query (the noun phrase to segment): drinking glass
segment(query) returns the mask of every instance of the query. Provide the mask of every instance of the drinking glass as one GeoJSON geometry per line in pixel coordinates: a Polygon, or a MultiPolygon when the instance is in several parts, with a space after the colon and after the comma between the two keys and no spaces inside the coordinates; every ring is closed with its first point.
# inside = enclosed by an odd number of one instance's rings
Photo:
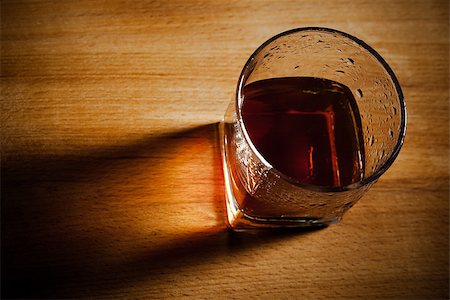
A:
{"type": "Polygon", "coordinates": [[[226,195],[226,201],[228,222],[233,231],[264,228],[324,226],[338,223],[344,215],[394,162],[402,146],[406,129],[406,110],[403,96],[399,83],[390,67],[376,51],[361,40],[341,31],[325,28],[309,27],[290,30],[274,36],[261,45],[250,57],[243,68],[238,81],[235,97],[230,103],[220,127],[221,146],[226,195]],[[353,94],[361,119],[358,130],[362,131],[362,175],[360,180],[347,185],[325,186],[306,183],[291,177],[276,169],[257,148],[249,136],[242,114],[242,108],[245,101],[244,88],[250,84],[262,80],[287,77],[322,78],[345,85],[353,94]]]}

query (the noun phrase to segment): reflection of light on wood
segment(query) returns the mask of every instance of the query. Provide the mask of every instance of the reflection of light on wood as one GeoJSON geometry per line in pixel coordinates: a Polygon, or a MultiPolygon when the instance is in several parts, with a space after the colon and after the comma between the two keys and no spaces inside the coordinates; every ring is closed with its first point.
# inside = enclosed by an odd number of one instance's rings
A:
{"type": "MultiPolygon", "coordinates": [[[[143,139],[128,146],[124,145],[105,150],[101,155],[109,159],[101,158],[98,172],[92,172],[77,169],[73,173],[84,173],[86,178],[83,182],[75,186],[77,193],[83,193],[82,198],[67,202],[73,204],[71,210],[75,217],[63,220],[68,228],[71,224],[82,223],[91,228],[102,228],[101,231],[92,231],[96,240],[103,240],[108,244],[114,245],[103,250],[104,254],[110,251],[112,256],[115,252],[125,253],[134,252],[141,248],[148,248],[148,236],[153,238],[151,247],[166,243],[176,236],[198,231],[204,231],[213,228],[223,227],[225,214],[220,156],[215,154],[215,125],[208,125],[168,133],[143,139]]],[[[83,234],[74,231],[75,236],[83,234]]]]}
{"type": "MultiPolygon", "coordinates": [[[[211,227],[222,226],[225,218],[223,188],[220,157],[219,150],[216,144],[217,135],[215,125],[210,125],[191,129],[172,136],[166,140],[165,153],[155,154],[163,172],[156,170],[149,172],[147,182],[150,189],[157,189],[157,197],[153,197],[151,192],[148,196],[153,207],[150,211],[149,223],[143,226],[157,226],[161,230],[173,232],[186,232],[186,230],[204,230],[211,227]],[[171,211],[161,211],[170,205],[171,211]],[[210,184],[212,178],[216,184],[210,184]]],[[[148,166],[151,170],[153,166],[148,166]]]]}

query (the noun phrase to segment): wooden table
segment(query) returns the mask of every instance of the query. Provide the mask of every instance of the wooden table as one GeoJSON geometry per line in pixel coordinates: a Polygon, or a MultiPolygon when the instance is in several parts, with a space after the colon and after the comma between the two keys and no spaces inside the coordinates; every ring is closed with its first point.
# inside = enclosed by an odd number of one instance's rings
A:
{"type": "Polygon", "coordinates": [[[277,299],[394,298],[448,298],[449,213],[449,32],[448,1],[180,1],[1,1],[1,35],[2,251],[2,298],[170,298],[174,297],[207,298],[277,299]],[[259,44],[281,31],[301,26],[319,26],[335,28],[357,36],[371,45],[388,61],[398,76],[406,98],[409,116],[406,142],[395,164],[348,214],[340,224],[309,233],[238,234],[227,231],[225,225],[224,191],[219,152],[217,126],[234,91],[237,78],[246,59],[259,44]]]}

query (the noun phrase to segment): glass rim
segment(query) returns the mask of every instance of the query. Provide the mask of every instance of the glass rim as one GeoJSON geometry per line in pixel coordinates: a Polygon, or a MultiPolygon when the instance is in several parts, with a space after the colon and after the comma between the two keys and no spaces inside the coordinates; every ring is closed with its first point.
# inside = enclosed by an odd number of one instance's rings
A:
{"type": "Polygon", "coordinates": [[[251,150],[266,167],[280,177],[292,184],[299,187],[311,190],[323,192],[337,192],[360,188],[369,184],[376,182],[381,175],[386,172],[393,163],[398,155],[403,144],[406,132],[407,115],[403,92],[397,79],[394,73],[390,67],[380,54],[363,41],[347,33],[337,30],[324,27],[301,27],[282,32],[272,37],[259,46],[251,55],[245,64],[240,74],[236,91],[235,102],[237,119],[243,132],[244,137],[249,145],[251,150]],[[313,185],[304,183],[279,171],[266,160],[256,148],[248,135],[245,125],[242,118],[240,103],[242,102],[243,97],[242,93],[244,86],[244,80],[249,71],[251,63],[258,54],[268,45],[281,37],[304,31],[308,31],[329,33],[339,35],[352,41],[370,53],[382,66],[386,71],[394,84],[400,106],[401,117],[400,124],[400,129],[396,144],[388,159],[372,174],[366,178],[352,184],[338,187],[313,185]]]}

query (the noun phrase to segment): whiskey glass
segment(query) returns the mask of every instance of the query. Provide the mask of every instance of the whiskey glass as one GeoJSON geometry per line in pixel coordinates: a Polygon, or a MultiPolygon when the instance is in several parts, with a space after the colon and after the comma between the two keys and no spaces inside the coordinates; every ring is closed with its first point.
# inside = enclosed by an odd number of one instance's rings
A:
{"type": "MultiPolygon", "coordinates": [[[[220,135],[226,199],[228,225],[235,231],[265,228],[324,226],[338,223],[348,209],[350,209],[392,164],[398,155],[404,140],[406,129],[406,109],[403,94],[396,76],[384,59],[372,48],[358,38],[337,30],[315,27],[307,27],[290,30],[279,34],[264,42],[249,58],[243,68],[238,81],[235,97],[231,102],[220,125],[220,135]],[[317,185],[302,181],[286,174],[272,165],[271,161],[259,150],[250,136],[242,112],[243,105],[246,100],[244,91],[250,84],[269,79],[293,77],[308,78],[319,78],[339,83],[347,87],[354,97],[360,117],[360,122],[355,125],[361,133],[361,176],[357,181],[340,185],[317,185]]],[[[272,147],[280,147],[276,143],[272,147]]]]}

